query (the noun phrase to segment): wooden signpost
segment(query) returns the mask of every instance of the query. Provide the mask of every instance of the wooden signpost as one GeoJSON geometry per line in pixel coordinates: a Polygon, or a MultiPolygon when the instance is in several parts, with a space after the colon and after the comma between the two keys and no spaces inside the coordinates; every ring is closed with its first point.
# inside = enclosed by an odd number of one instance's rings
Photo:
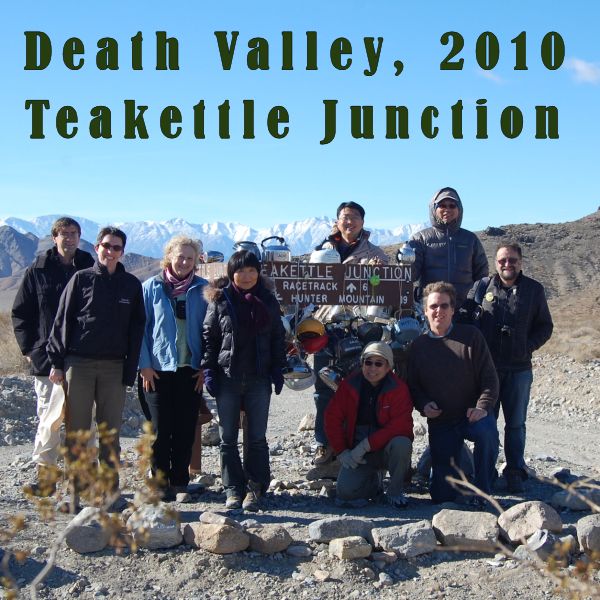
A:
{"type": "MultiPolygon", "coordinates": [[[[328,305],[391,306],[397,309],[411,309],[413,304],[413,278],[411,265],[326,264],[294,262],[269,262],[263,264],[263,273],[274,280],[277,298],[283,305],[328,305]]],[[[213,279],[226,273],[226,265],[222,263],[212,263],[200,266],[198,274],[208,279],[213,279]]]]}

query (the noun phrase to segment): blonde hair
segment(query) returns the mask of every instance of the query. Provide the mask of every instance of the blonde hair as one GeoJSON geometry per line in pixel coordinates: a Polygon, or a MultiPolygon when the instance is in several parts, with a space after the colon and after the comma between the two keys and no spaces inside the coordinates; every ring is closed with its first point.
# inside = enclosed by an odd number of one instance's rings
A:
{"type": "Polygon", "coordinates": [[[196,257],[195,262],[197,265],[199,258],[203,251],[203,247],[202,242],[183,235],[175,235],[165,244],[163,257],[161,261],[161,268],[165,269],[172,264],[172,255],[178,247],[185,246],[190,246],[195,251],[196,257]]]}

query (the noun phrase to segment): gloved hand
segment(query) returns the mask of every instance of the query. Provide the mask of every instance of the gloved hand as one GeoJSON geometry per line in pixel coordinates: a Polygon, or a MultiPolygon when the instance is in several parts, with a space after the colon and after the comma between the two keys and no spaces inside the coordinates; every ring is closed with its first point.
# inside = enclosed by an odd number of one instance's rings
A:
{"type": "Polygon", "coordinates": [[[358,464],[352,456],[351,450],[347,449],[337,456],[339,461],[342,465],[342,467],[349,469],[357,469],[358,464]]]}
{"type": "Polygon", "coordinates": [[[365,461],[364,456],[370,449],[370,445],[367,438],[365,438],[360,442],[350,451],[353,459],[357,464],[366,464],[366,459],[365,461]]]}
{"type": "Polygon", "coordinates": [[[212,369],[204,369],[204,387],[211,397],[216,397],[218,390],[218,385],[216,375],[212,369]]]}
{"type": "Polygon", "coordinates": [[[280,368],[273,368],[271,371],[271,380],[275,394],[278,395],[280,394],[283,388],[284,382],[284,378],[280,368]]]}

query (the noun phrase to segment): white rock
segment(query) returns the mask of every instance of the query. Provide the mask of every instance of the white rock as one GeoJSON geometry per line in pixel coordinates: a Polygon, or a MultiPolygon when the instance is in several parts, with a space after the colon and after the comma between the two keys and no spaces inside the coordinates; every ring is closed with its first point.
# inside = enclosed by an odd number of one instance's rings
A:
{"type": "Polygon", "coordinates": [[[515,543],[525,539],[540,529],[546,529],[554,533],[560,533],[562,529],[562,521],[556,510],[544,502],[538,501],[528,501],[515,505],[500,515],[498,522],[502,536],[511,542],[515,543]]]}
{"type": "Polygon", "coordinates": [[[342,538],[350,536],[359,536],[370,539],[371,530],[373,526],[369,521],[359,518],[342,516],[340,517],[332,517],[315,521],[309,524],[308,532],[310,539],[316,542],[328,542],[336,538],[342,538]]]}
{"type": "Polygon", "coordinates": [[[594,514],[582,518],[578,521],[576,526],[578,542],[582,550],[589,554],[596,552],[600,552],[600,514],[594,514]]]}
{"type": "Polygon", "coordinates": [[[337,558],[350,560],[353,559],[364,558],[370,555],[372,550],[371,546],[363,537],[355,535],[331,540],[329,544],[329,555],[337,558]]]}
{"type": "Polygon", "coordinates": [[[132,532],[134,539],[139,546],[152,549],[169,548],[180,544],[183,538],[180,529],[176,513],[171,509],[161,503],[155,506],[151,505],[142,507],[134,512],[129,518],[127,522],[128,529],[132,532]]]}
{"type": "Polygon", "coordinates": [[[298,432],[306,431],[310,431],[315,429],[315,414],[311,413],[304,415],[298,427],[298,432]]]}
{"type": "Polygon", "coordinates": [[[371,533],[374,545],[381,548],[385,551],[390,551],[394,552],[401,558],[411,558],[423,554],[431,552],[437,547],[437,542],[436,537],[430,522],[426,520],[415,522],[402,525],[382,528],[374,528],[371,533]]]}
{"type": "Polygon", "coordinates": [[[97,513],[97,509],[90,507],[85,507],[78,516],[73,519],[77,522],[85,522],[85,524],[69,526],[65,541],[68,547],[80,554],[96,552],[104,549],[107,545],[110,539],[111,534],[95,519],[88,520],[92,515],[97,513]]]}
{"type": "Polygon", "coordinates": [[[478,550],[489,550],[498,540],[499,531],[496,517],[490,513],[485,512],[479,513],[457,510],[444,509],[434,515],[432,523],[435,535],[443,546],[454,546],[467,549],[478,550]]]}
{"type": "Polygon", "coordinates": [[[307,546],[297,545],[290,545],[286,550],[286,554],[293,557],[300,558],[307,558],[312,556],[312,552],[311,548],[307,546]]]}

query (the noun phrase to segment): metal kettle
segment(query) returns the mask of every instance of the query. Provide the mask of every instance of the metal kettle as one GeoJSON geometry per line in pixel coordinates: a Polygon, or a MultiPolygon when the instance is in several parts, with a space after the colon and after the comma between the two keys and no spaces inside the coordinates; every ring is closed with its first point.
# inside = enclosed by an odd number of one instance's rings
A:
{"type": "Polygon", "coordinates": [[[262,250],[262,258],[263,262],[290,262],[292,257],[291,251],[285,242],[284,237],[275,236],[271,236],[262,240],[261,244],[262,250]],[[277,240],[279,244],[273,243],[266,245],[264,244],[270,240],[277,240]]]}

